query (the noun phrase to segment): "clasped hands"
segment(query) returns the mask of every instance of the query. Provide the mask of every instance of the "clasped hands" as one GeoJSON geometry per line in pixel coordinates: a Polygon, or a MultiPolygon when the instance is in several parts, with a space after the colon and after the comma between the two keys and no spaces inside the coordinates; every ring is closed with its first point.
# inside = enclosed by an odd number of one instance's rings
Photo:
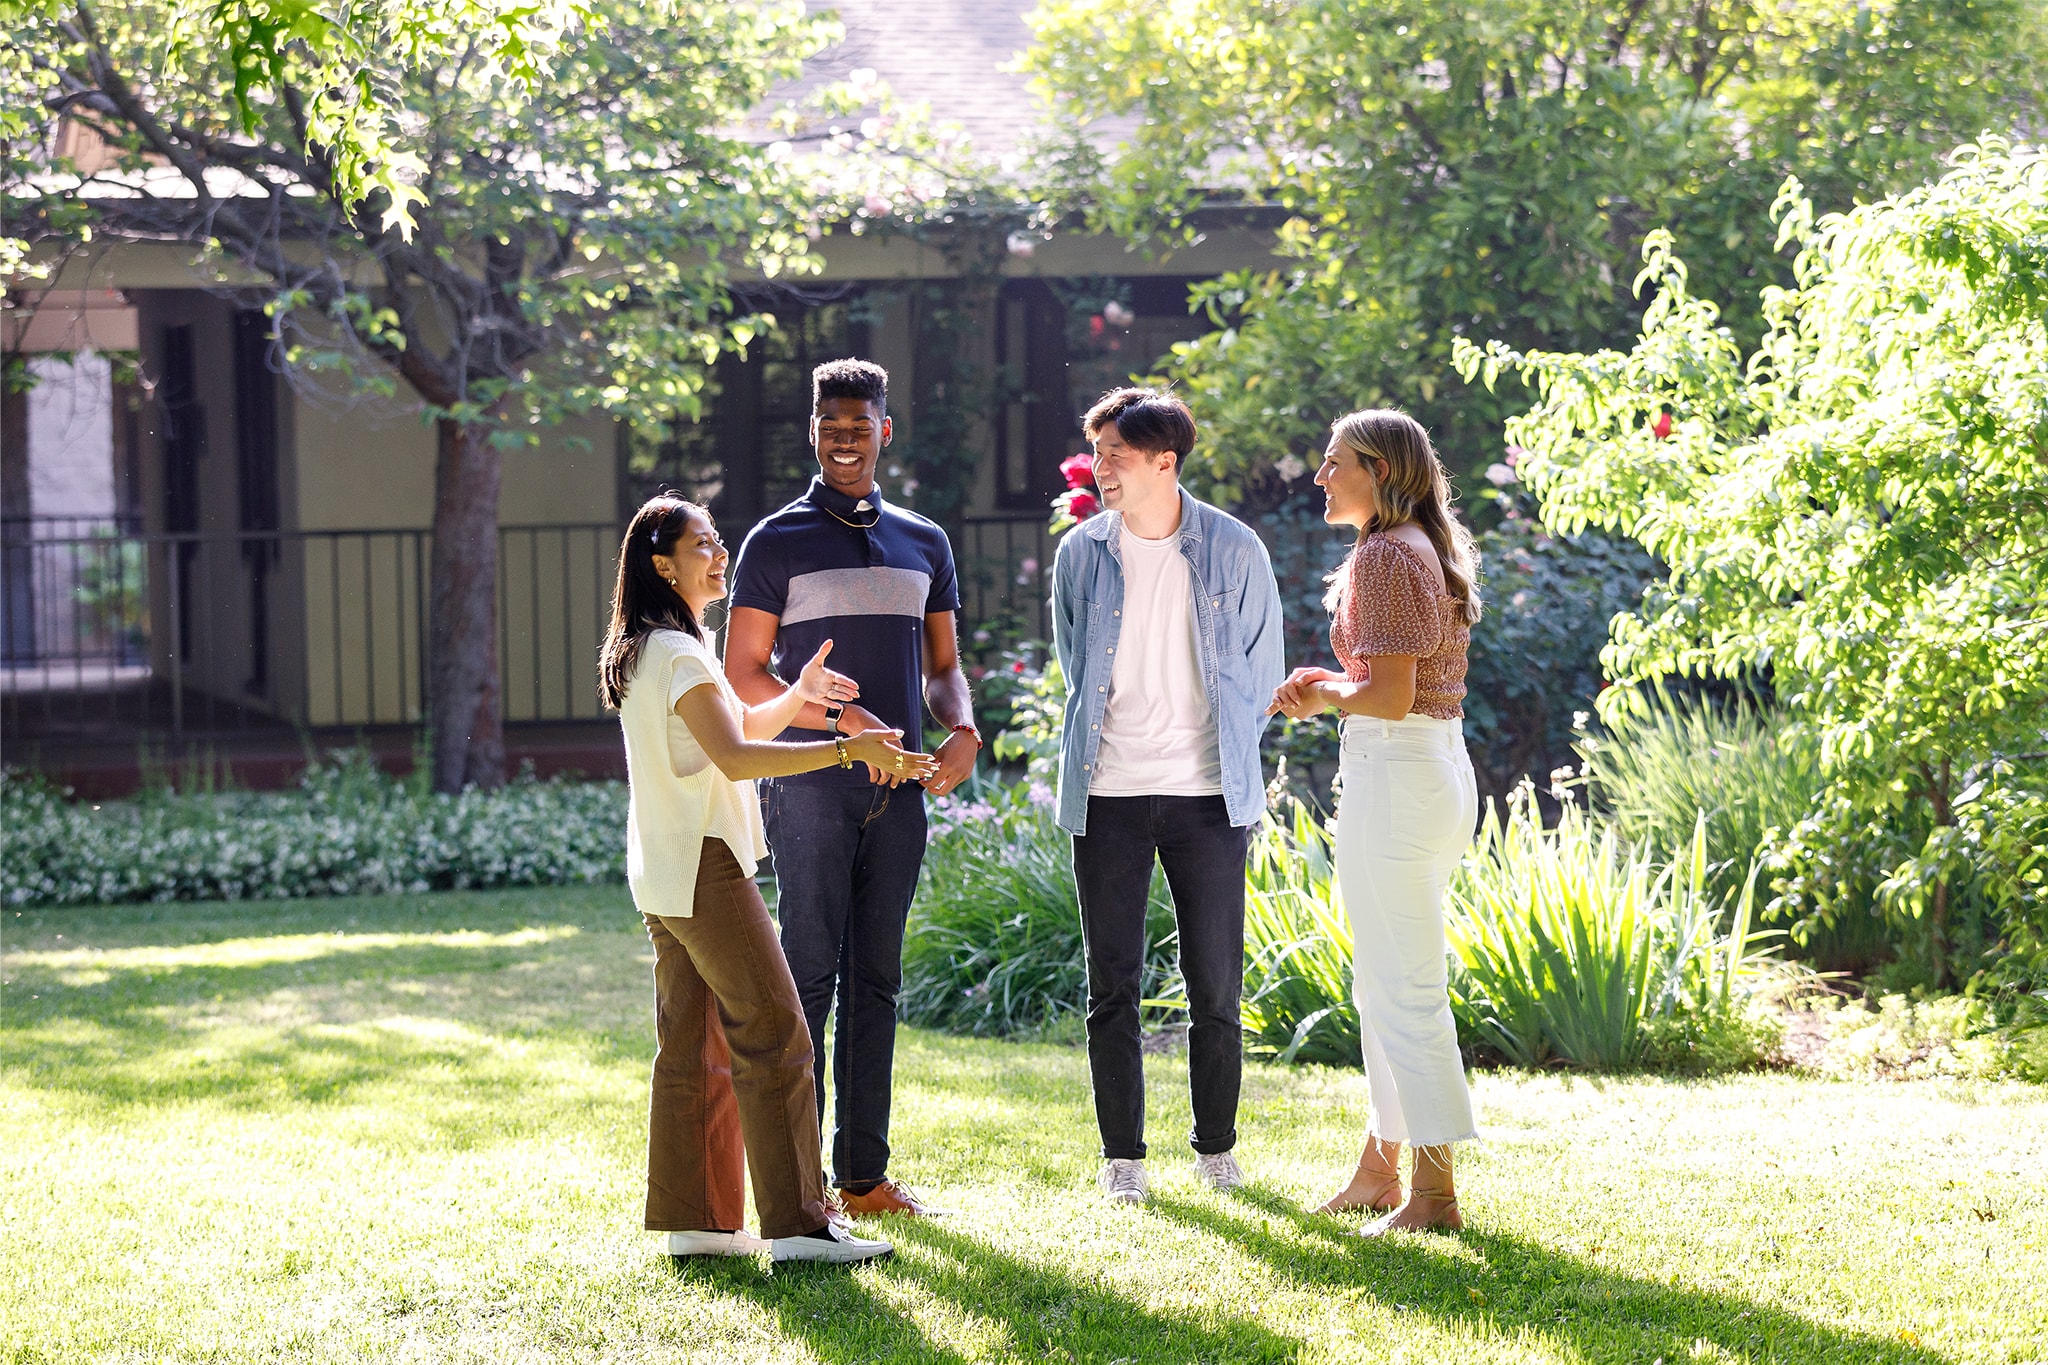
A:
{"type": "Polygon", "coordinates": [[[842,704],[838,733],[845,739],[848,755],[866,766],[870,782],[895,787],[906,781],[924,781],[932,794],[942,794],[962,781],[973,766],[975,747],[960,734],[952,735],[936,756],[901,747],[902,731],[885,726],[877,717],[851,702],[859,696],[859,686],[853,679],[825,666],[833,644],[827,639],[802,670],[795,688],[806,702],[842,704]]]}
{"type": "Polygon", "coordinates": [[[1276,689],[1265,715],[1283,714],[1296,721],[1307,721],[1338,703],[1331,686],[1349,681],[1344,674],[1320,667],[1299,667],[1276,689]]]}

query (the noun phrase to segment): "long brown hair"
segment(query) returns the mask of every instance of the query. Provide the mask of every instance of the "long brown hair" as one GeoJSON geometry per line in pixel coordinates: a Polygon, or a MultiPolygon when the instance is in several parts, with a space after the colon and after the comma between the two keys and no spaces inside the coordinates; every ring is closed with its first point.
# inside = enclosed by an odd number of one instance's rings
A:
{"type": "Polygon", "coordinates": [[[1449,595],[1459,603],[1466,624],[1476,623],[1481,614],[1479,553],[1471,535],[1452,509],[1453,496],[1449,481],[1425,429],[1409,415],[1393,409],[1367,409],[1348,414],[1332,424],[1332,435],[1374,475],[1375,514],[1361,530],[1361,537],[1413,522],[1422,529],[1439,555],[1449,595]],[[1384,475],[1369,466],[1368,460],[1384,461],[1384,475]]]}
{"type": "Polygon", "coordinates": [[[655,554],[672,555],[693,514],[710,520],[705,509],[670,494],[660,494],[644,503],[631,520],[623,539],[609,625],[600,649],[598,693],[605,708],[618,710],[636,670],[642,643],[649,632],[658,629],[681,630],[702,641],[704,637],[699,621],[681,595],[664,579],[652,562],[655,554]]]}

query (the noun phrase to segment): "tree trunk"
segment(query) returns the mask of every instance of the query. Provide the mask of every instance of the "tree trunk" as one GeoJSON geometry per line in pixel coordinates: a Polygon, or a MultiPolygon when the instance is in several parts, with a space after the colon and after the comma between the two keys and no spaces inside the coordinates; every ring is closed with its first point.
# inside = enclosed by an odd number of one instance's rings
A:
{"type": "Polygon", "coordinates": [[[498,515],[501,480],[501,457],[480,430],[443,417],[438,421],[429,613],[429,713],[435,791],[453,794],[470,785],[491,789],[503,784],[505,776],[497,629],[498,515]]]}
{"type": "MultiPolygon", "coordinates": [[[[1936,989],[1948,990],[1952,982],[1948,952],[1948,921],[1950,909],[1950,889],[1948,875],[1945,869],[1939,873],[1933,892],[1930,914],[1936,989]]],[[[1955,824],[1951,802],[1952,772],[1950,759],[1943,758],[1938,773],[1923,762],[1921,768],[1931,800],[1936,828],[1945,828],[1955,824]]]]}

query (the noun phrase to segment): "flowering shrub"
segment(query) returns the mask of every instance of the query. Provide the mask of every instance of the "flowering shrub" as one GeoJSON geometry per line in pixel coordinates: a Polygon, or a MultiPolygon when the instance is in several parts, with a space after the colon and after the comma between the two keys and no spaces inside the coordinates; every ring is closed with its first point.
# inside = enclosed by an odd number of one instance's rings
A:
{"type": "Polygon", "coordinates": [[[1074,455],[1061,463],[1059,470],[1069,487],[1055,498],[1050,529],[1056,536],[1099,512],[1101,505],[1093,474],[1093,456],[1085,451],[1074,455]]]}
{"type": "Polygon", "coordinates": [[[7,833],[0,855],[0,892],[10,906],[308,897],[517,886],[622,882],[627,793],[622,783],[519,780],[497,791],[441,795],[382,773],[360,750],[309,767],[296,790],[275,793],[159,794],[95,805],[70,801],[44,783],[12,773],[0,775],[0,816],[7,833]]]}

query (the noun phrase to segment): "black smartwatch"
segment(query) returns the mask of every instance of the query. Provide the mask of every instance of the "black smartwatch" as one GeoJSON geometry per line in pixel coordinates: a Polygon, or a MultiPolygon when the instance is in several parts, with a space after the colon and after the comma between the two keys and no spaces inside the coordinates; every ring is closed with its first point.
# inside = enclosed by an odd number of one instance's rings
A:
{"type": "Polygon", "coordinates": [[[840,719],[843,713],[843,702],[829,701],[824,704],[824,710],[828,723],[828,728],[834,735],[838,735],[840,719]]]}

